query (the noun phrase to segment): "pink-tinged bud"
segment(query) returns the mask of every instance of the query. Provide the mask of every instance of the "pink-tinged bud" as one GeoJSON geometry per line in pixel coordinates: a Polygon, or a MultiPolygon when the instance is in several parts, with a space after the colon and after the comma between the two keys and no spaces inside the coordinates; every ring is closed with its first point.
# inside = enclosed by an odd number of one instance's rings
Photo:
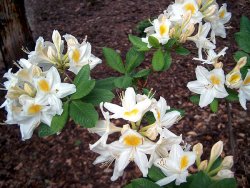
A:
{"type": "Polygon", "coordinates": [[[203,145],[200,143],[199,143],[193,146],[193,152],[195,152],[196,156],[200,158],[203,153],[203,145]]]}
{"type": "Polygon", "coordinates": [[[221,164],[222,165],[222,169],[228,169],[228,170],[232,168],[234,161],[233,160],[233,156],[226,156],[223,160],[221,164]]]}
{"type": "Polygon", "coordinates": [[[215,144],[214,144],[211,150],[210,157],[210,159],[209,163],[213,163],[221,154],[223,150],[223,142],[221,141],[219,141],[215,144]]]}
{"type": "Polygon", "coordinates": [[[205,171],[205,169],[206,169],[208,165],[208,161],[207,160],[203,160],[205,161],[202,161],[198,167],[198,170],[201,171],[205,171]]]}
{"type": "Polygon", "coordinates": [[[220,170],[214,178],[215,179],[219,180],[229,178],[233,178],[234,177],[234,173],[232,171],[227,169],[222,169],[224,170],[220,170]]]}

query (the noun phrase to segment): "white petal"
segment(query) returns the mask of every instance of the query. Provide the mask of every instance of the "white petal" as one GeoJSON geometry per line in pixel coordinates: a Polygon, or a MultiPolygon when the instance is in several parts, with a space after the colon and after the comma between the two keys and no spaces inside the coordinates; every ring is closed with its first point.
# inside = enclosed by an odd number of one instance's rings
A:
{"type": "Polygon", "coordinates": [[[177,175],[175,174],[170,176],[169,176],[158,181],[155,183],[158,184],[159,186],[163,186],[168,184],[176,179],[177,175]]]}
{"type": "Polygon", "coordinates": [[[134,161],[138,166],[143,175],[143,177],[146,177],[148,173],[148,160],[146,154],[142,153],[143,152],[136,151],[135,156],[134,161]]]}
{"type": "Polygon", "coordinates": [[[56,91],[56,96],[59,98],[63,98],[76,92],[76,86],[74,84],[64,83],[59,83],[61,84],[57,84],[55,87],[55,88],[57,92],[56,91]]]}
{"type": "Polygon", "coordinates": [[[199,81],[190,81],[192,82],[188,82],[187,86],[189,90],[197,94],[201,94],[205,92],[206,91],[206,87],[205,89],[204,84],[199,81]]]}
{"type": "Polygon", "coordinates": [[[129,148],[128,150],[124,150],[121,154],[118,159],[118,165],[117,163],[118,167],[118,171],[123,171],[129,163],[131,151],[129,148]]]}
{"type": "Polygon", "coordinates": [[[202,94],[200,96],[199,106],[202,108],[206,106],[211,103],[214,99],[215,95],[214,97],[214,93],[213,89],[207,89],[206,92],[205,92],[202,94]]]}

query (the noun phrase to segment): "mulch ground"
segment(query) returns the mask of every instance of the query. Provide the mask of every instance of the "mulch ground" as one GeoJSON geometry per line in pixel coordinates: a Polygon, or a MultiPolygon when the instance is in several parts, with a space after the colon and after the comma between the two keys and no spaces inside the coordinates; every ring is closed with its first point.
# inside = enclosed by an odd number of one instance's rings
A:
{"type": "MultiPolygon", "coordinates": [[[[0,126],[0,187],[118,187],[126,185],[131,179],[142,176],[136,166],[132,164],[128,166],[121,178],[114,182],[109,181],[112,174],[112,167],[104,168],[92,164],[97,155],[89,150],[89,143],[93,143],[99,138],[73,123],[69,123],[60,135],[43,138],[39,138],[36,131],[32,138],[24,142],[20,138],[19,126],[0,126]]],[[[147,0],[134,1],[130,0],[102,0],[88,1],[95,3],[89,4],[83,0],[60,1],[56,0],[26,0],[27,16],[30,22],[34,37],[43,36],[46,40],[50,40],[53,29],[59,30],[61,34],[69,33],[82,40],[86,34],[93,49],[93,54],[103,59],[101,48],[105,46],[113,48],[120,51],[123,57],[130,46],[127,35],[133,33],[137,23],[142,20],[159,15],[172,1],[166,0],[151,1],[147,0]]],[[[227,110],[225,102],[220,103],[220,111],[216,114],[211,113],[209,108],[202,109],[192,104],[188,99],[191,94],[186,87],[188,82],[195,79],[195,67],[200,63],[190,60],[198,54],[193,44],[187,44],[188,48],[193,52],[187,57],[173,55],[173,64],[169,70],[163,73],[156,73],[149,77],[149,86],[157,91],[156,97],[163,96],[172,107],[185,110],[185,117],[170,129],[177,134],[182,134],[184,139],[191,144],[202,142],[208,154],[212,144],[222,139],[225,145],[224,152],[226,156],[232,154],[229,141],[227,110]]],[[[240,187],[248,187],[250,179],[250,149],[249,145],[250,131],[250,111],[244,111],[239,104],[232,104],[232,122],[237,145],[236,150],[237,161],[234,168],[238,183],[240,187]]],[[[233,14],[227,39],[218,39],[218,48],[230,47],[224,60],[226,70],[232,68],[234,63],[232,55],[237,49],[233,34],[239,30],[239,20],[242,13],[250,18],[250,6],[248,0],[240,0],[236,1],[230,0],[227,7],[233,14]]],[[[102,78],[119,75],[103,64],[97,66],[92,73],[92,78],[102,78]]],[[[3,122],[6,112],[0,111],[3,122]]],[[[150,56],[145,64],[149,62],[150,56]]],[[[224,2],[220,0],[220,5],[224,2]]]]}

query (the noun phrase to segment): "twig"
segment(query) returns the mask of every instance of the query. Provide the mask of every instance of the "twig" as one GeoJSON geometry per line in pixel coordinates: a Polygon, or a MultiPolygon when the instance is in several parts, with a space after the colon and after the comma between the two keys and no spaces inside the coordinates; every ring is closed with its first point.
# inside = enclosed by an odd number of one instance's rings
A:
{"type": "Polygon", "coordinates": [[[232,105],[227,101],[226,100],[227,108],[228,124],[229,136],[230,146],[232,154],[234,158],[235,163],[237,161],[236,156],[237,158],[236,153],[236,145],[234,133],[232,125],[232,120],[231,111],[232,105]]]}
{"type": "Polygon", "coordinates": [[[71,83],[73,83],[73,81],[65,71],[64,74],[71,83]]]}

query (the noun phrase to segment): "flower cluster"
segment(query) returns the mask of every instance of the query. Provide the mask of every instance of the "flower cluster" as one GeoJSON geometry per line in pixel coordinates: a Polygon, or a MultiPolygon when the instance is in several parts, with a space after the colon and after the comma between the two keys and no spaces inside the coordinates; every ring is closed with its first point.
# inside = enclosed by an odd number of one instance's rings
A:
{"type": "Polygon", "coordinates": [[[28,60],[22,59],[16,64],[18,68],[17,72],[13,73],[11,68],[3,77],[7,79],[4,83],[5,89],[7,92],[5,101],[1,106],[1,108],[5,107],[7,114],[6,124],[19,124],[23,141],[24,140],[31,138],[34,130],[41,122],[49,126],[51,125],[52,119],[55,115],[61,115],[63,112],[63,101],[67,101],[66,97],[76,92],[76,87],[74,84],[61,82],[63,78],[70,79],[69,77],[65,77],[67,70],[71,71],[76,74],[77,74],[84,65],[89,64],[90,68],[94,68],[96,64],[101,63],[101,60],[91,54],[91,46],[88,42],[84,41],[80,44],[78,42],[76,38],[71,35],[65,35],[64,37],[68,45],[66,54],[63,54],[64,50],[64,43],[61,39],[59,32],[55,30],[53,33],[52,38],[53,43],[45,41],[40,36],[36,43],[35,50],[36,51],[28,52],[28,60]]]}
{"type": "Polygon", "coordinates": [[[227,5],[223,4],[219,9],[219,6],[215,0],[207,0],[203,1],[197,0],[176,0],[175,3],[171,4],[158,18],[152,21],[152,25],[144,30],[147,34],[146,38],[142,38],[142,42],[148,43],[148,47],[151,47],[149,40],[150,36],[154,37],[163,45],[167,44],[170,39],[174,39],[181,43],[185,43],[187,40],[195,42],[198,49],[199,54],[199,58],[202,58],[202,49],[211,50],[215,49],[216,39],[215,41],[215,36],[226,37],[225,24],[229,21],[231,17],[231,13],[227,12],[227,5]],[[199,25],[197,34],[192,36],[195,30],[195,25],[199,25]],[[210,30],[210,39],[207,38],[210,30]]]}

